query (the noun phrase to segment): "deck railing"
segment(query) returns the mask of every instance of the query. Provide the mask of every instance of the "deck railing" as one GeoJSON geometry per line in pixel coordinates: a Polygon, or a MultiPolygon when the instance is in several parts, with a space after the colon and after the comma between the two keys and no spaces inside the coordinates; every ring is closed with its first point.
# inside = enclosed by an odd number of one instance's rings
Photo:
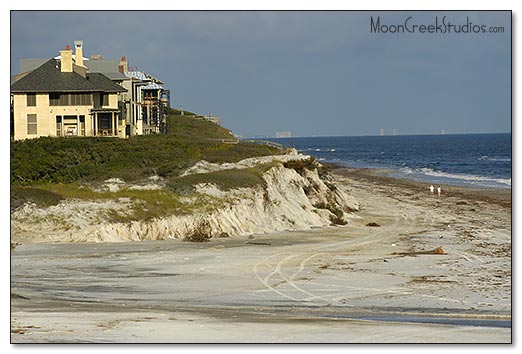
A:
{"type": "Polygon", "coordinates": [[[240,140],[243,142],[255,143],[258,144],[265,145],[282,150],[284,149],[284,146],[282,144],[267,140],[258,140],[251,139],[247,140],[240,140]]]}
{"type": "Polygon", "coordinates": [[[95,131],[95,135],[98,136],[115,136],[115,135],[112,129],[98,129],[96,130],[95,131]]]}
{"type": "Polygon", "coordinates": [[[212,139],[208,138],[210,139],[205,139],[209,141],[219,142],[225,144],[234,144],[234,145],[239,143],[239,139],[212,139]]]}

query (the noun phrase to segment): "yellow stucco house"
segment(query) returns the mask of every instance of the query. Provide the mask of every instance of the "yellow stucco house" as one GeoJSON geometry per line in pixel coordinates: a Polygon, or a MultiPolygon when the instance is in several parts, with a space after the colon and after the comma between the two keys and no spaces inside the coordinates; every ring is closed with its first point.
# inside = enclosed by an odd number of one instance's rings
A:
{"type": "Polygon", "coordinates": [[[32,71],[20,74],[18,80],[11,85],[12,109],[12,123],[11,131],[12,137],[16,140],[46,136],[62,137],[67,136],[101,136],[125,138],[126,134],[125,129],[126,123],[118,105],[120,94],[127,90],[100,73],[89,73],[83,63],[82,42],[75,42],[76,52],[74,56],[69,46],[61,51],[59,57],[51,59],[32,71]]]}

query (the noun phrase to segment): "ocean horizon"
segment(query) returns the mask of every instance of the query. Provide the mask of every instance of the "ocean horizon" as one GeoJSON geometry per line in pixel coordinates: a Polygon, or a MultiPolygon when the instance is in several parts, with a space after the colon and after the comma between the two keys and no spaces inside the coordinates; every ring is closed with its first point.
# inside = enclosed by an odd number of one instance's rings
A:
{"type": "Polygon", "coordinates": [[[511,188],[512,170],[512,160],[511,133],[472,133],[470,134],[407,135],[310,137],[276,138],[269,139],[289,147],[294,147],[301,153],[311,155],[323,162],[329,162],[356,168],[372,168],[389,170],[390,176],[428,183],[485,188],[511,188]]]}

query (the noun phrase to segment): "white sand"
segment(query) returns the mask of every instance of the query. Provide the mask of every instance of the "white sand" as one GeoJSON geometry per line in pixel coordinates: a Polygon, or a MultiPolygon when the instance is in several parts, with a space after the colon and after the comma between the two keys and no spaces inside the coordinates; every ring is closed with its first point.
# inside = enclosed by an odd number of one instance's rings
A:
{"type": "Polygon", "coordinates": [[[12,251],[12,342],[252,342],[435,343],[510,343],[511,328],[502,327],[511,320],[511,209],[476,199],[445,195],[441,199],[405,186],[374,185],[370,179],[340,179],[362,206],[347,226],[259,235],[252,239],[214,239],[207,243],[197,244],[175,240],[108,244],[24,244],[12,251]],[[440,246],[446,254],[415,254],[411,253],[432,250],[440,246]],[[365,226],[370,222],[378,223],[380,227],[365,226]]]}

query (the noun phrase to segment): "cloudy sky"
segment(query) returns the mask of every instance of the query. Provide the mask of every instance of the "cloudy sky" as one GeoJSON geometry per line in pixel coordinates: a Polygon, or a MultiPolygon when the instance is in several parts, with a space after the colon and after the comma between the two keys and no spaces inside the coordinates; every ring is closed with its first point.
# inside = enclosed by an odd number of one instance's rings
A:
{"type": "Polygon", "coordinates": [[[85,57],[97,52],[107,59],[118,59],[125,54],[131,65],[160,78],[171,91],[171,105],[204,114],[220,115],[224,126],[243,136],[273,136],[276,131],[291,131],[294,136],[376,135],[381,128],[390,135],[394,128],[399,134],[438,134],[443,129],[448,133],[511,132],[511,14],[507,12],[325,12],[275,11],[271,12],[217,11],[176,12],[12,11],[11,16],[11,74],[18,73],[20,58],[48,58],[58,55],[58,51],[75,40],[83,40],[85,57]],[[440,25],[443,19],[450,33],[427,33],[429,25],[440,25]],[[379,18],[380,33],[371,33],[371,18],[375,24],[379,18]],[[490,27],[503,27],[502,33],[488,33],[490,27]],[[484,28],[486,33],[473,33],[484,28]],[[469,33],[453,33],[460,29],[469,33]]]}

